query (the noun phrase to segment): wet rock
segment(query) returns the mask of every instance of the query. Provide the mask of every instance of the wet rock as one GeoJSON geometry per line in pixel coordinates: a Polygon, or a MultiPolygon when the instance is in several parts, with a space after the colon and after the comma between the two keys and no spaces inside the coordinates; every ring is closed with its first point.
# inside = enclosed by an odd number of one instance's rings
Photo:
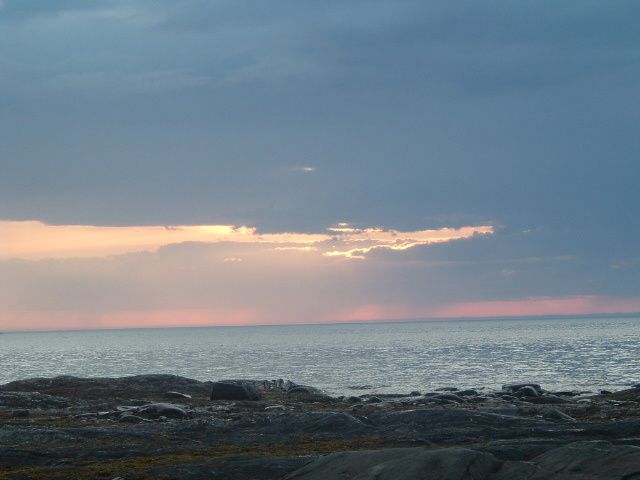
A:
{"type": "Polygon", "coordinates": [[[458,388],[456,387],[439,387],[441,388],[436,388],[435,391],[438,392],[444,391],[445,392],[454,392],[458,391],[458,388]]]}
{"type": "Polygon", "coordinates": [[[255,401],[260,400],[261,394],[250,383],[236,382],[214,382],[211,387],[210,400],[222,400],[255,401]]]}
{"type": "Polygon", "coordinates": [[[30,415],[30,411],[25,409],[18,409],[20,410],[16,410],[12,411],[12,417],[17,418],[28,418],[30,415]]]}
{"type": "Polygon", "coordinates": [[[420,396],[421,394],[421,392],[416,390],[409,392],[409,396],[420,396]]]}
{"type": "Polygon", "coordinates": [[[382,401],[382,399],[376,396],[372,396],[366,399],[366,403],[381,403],[382,401]]]}
{"type": "Polygon", "coordinates": [[[346,401],[350,403],[358,403],[362,402],[362,398],[355,396],[349,396],[351,397],[347,397],[346,401]]]}

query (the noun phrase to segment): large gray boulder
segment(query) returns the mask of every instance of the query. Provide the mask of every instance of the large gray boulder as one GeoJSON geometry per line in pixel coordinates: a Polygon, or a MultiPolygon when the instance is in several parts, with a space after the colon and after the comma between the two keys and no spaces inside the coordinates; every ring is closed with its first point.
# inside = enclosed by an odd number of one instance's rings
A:
{"type": "Polygon", "coordinates": [[[437,449],[415,448],[399,448],[395,449],[371,450],[334,453],[314,461],[286,477],[287,480],[328,480],[332,479],[351,480],[481,480],[490,479],[490,475],[499,469],[501,463],[490,454],[484,453],[462,448],[437,449]]]}
{"type": "Polygon", "coordinates": [[[241,382],[226,381],[224,382],[214,382],[211,387],[210,400],[222,400],[251,401],[260,400],[261,396],[260,392],[255,387],[249,383],[241,382]]]}

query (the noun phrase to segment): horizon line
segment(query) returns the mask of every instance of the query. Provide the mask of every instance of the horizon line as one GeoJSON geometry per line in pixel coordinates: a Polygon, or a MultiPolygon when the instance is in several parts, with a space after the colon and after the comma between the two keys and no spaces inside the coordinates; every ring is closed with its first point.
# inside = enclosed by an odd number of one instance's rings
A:
{"type": "Polygon", "coordinates": [[[370,324],[416,323],[436,321],[460,321],[505,320],[553,319],[603,318],[627,318],[640,317],[640,311],[635,312],[616,312],[573,314],[518,315],[486,316],[431,317],[412,317],[392,319],[370,319],[341,321],[278,323],[217,324],[191,325],[176,325],[128,327],[114,327],[63,329],[10,330],[0,331],[0,334],[23,333],[83,332],[102,331],[151,330],[189,329],[227,327],[225,328],[258,327],[307,326],[370,324]]]}

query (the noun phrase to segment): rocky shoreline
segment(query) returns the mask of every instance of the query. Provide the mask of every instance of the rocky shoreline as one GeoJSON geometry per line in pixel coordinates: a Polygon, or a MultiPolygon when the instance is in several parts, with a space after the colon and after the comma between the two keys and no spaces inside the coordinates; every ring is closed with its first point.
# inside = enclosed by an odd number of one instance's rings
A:
{"type": "Polygon", "coordinates": [[[332,397],[317,389],[282,380],[264,381],[233,380],[205,382],[169,375],[146,375],[111,379],[66,377],[31,379],[0,385],[0,480],[33,479],[289,479],[304,480],[327,479],[468,479],[479,480],[532,479],[581,479],[640,480],[640,386],[613,393],[551,392],[534,383],[506,385],[499,391],[440,389],[436,391],[332,397]]]}

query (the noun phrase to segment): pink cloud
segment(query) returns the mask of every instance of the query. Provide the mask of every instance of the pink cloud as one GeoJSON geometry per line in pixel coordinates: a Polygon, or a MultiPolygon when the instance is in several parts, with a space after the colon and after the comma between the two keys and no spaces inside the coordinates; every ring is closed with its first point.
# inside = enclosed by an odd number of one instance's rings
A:
{"type": "Polygon", "coordinates": [[[340,320],[347,321],[372,321],[402,319],[478,317],[529,316],[556,315],[571,315],[609,313],[631,313],[640,312],[640,297],[622,299],[605,297],[596,295],[583,295],[581,296],[553,297],[536,297],[524,299],[508,300],[497,300],[453,303],[435,308],[411,305],[366,304],[345,310],[337,315],[340,320]]]}
{"type": "Polygon", "coordinates": [[[435,308],[402,304],[366,304],[344,309],[334,315],[323,315],[322,318],[275,315],[266,310],[256,308],[234,309],[176,309],[154,310],[128,310],[105,312],[32,310],[26,311],[0,311],[0,329],[6,331],[18,331],[133,328],[214,326],[219,325],[252,325],[306,323],[325,323],[437,318],[569,315],[608,313],[631,313],[640,312],[640,297],[620,299],[592,295],[563,297],[539,297],[515,300],[498,300],[454,303],[435,308]]]}
{"type": "Polygon", "coordinates": [[[556,297],[539,297],[517,300],[504,300],[454,303],[435,310],[431,314],[435,317],[484,317],[507,316],[566,315],[571,315],[605,313],[627,313],[640,311],[640,298],[620,299],[615,299],[594,295],[586,295],[582,296],[556,297]]]}

